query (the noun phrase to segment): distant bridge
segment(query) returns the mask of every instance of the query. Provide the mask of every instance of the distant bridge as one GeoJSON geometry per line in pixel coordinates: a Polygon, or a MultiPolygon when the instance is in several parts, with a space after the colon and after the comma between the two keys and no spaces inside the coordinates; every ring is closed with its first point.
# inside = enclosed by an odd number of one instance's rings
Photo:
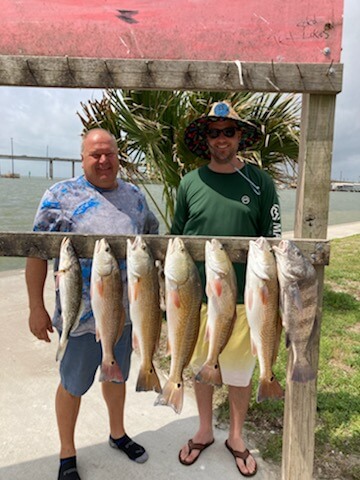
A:
{"type": "Polygon", "coordinates": [[[75,163],[81,163],[81,159],[66,158],[54,157],[29,156],[27,155],[12,155],[0,154],[0,159],[12,160],[39,161],[45,161],[49,162],[49,168],[48,177],[53,180],[53,164],[56,160],[56,162],[72,162],[72,177],[76,176],[75,175],[75,163]]]}

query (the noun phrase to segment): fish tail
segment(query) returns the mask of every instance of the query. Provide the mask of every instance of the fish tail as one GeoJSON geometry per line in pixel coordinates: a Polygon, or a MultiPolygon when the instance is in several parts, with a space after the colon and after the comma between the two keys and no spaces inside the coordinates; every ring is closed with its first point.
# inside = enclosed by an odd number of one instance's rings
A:
{"type": "Polygon", "coordinates": [[[296,382],[305,383],[309,381],[314,380],[316,376],[314,371],[312,367],[306,358],[302,361],[302,362],[298,360],[294,362],[291,378],[292,381],[296,382]]]}
{"type": "Polygon", "coordinates": [[[205,363],[195,377],[195,380],[201,383],[209,384],[217,386],[222,386],[222,377],[220,368],[219,363],[212,365],[205,363]]]}
{"type": "Polygon", "coordinates": [[[66,348],[68,343],[68,338],[67,338],[63,340],[60,339],[58,347],[56,354],[56,361],[62,362],[61,361],[65,353],[66,348]]]}
{"type": "Polygon", "coordinates": [[[137,380],[136,391],[151,391],[153,390],[160,394],[162,391],[159,379],[156,371],[152,363],[149,369],[143,366],[140,367],[139,375],[137,380]]]}
{"type": "Polygon", "coordinates": [[[124,379],[122,373],[118,364],[114,359],[110,364],[105,364],[107,363],[102,362],[100,372],[99,380],[100,382],[109,381],[109,382],[114,381],[122,383],[124,382],[124,379]]]}
{"type": "Polygon", "coordinates": [[[271,380],[263,379],[260,380],[258,388],[256,401],[259,403],[265,400],[270,399],[284,399],[284,391],[277,379],[273,376],[271,380]]]}
{"type": "Polygon", "coordinates": [[[170,380],[168,380],[165,385],[162,392],[158,396],[153,405],[166,405],[172,407],[175,412],[176,413],[180,414],[182,410],[183,404],[183,399],[184,391],[183,382],[179,383],[176,383],[170,380]]]}

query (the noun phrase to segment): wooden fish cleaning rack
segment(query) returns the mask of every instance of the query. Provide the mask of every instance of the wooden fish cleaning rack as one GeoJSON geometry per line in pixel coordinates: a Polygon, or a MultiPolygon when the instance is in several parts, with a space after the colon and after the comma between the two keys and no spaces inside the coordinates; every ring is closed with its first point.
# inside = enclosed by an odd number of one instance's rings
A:
{"type": "MultiPolygon", "coordinates": [[[[301,127],[296,207],[294,231],[295,242],[314,263],[318,277],[319,285],[317,329],[310,354],[310,360],[315,372],[318,366],[324,275],[324,266],[329,263],[330,245],[326,239],[327,234],[336,95],[341,91],[343,67],[339,60],[342,4],[340,0],[324,0],[313,4],[310,12],[306,1],[303,10],[309,13],[303,21],[292,21],[291,28],[299,37],[287,32],[286,17],[271,24],[257,12],[251,12],[257,28],[247,31],[250,36],[254,31],[259,37],[257,43],[243,34],[237,44],[229,40],[221,55],[222,59],[204,60],[200,54],[187,60],[146,58],[146,50],[140,51],[133,32],[143,33],[142,24],[129,25],[129,37],[120,43],[117,33],[120,27],[126,32],[125,24],[116,23],[116,52],[123,48],[128,49],[122,57],[132,54],[132,50],[139,52],[139,58],[107,58],[102,54],[94,58],[79,51],[90,43],[71,29],[67,54],[57,53],[65,43],[67,35],[60,29],[63,41],[58,41],[55,18],[52,11],[50,31],[45,41],[35,37],[32,45],[28,35],[0,35],[0,85],[75,88],[115,88],[149,90],[202,90],[232,92],[294,92],[302,95],[301,127]],[[273,58],[280,61],[223,60],[227,50],[233,48],[240,55],[249,51],[261,54],[270,44],[275,46],[273,58]],[[293,48],[296,55],[309,48],[319,56],[313,61],[285,62],[281,52],[293,48]],[[46,46],[46,53],[36,53],[41,46],[46,46]],[[328,45],[333,46],[335,61],[328,45]]],[[[290,351],[288,362],[283,437],[282,466],[282,480],[312,480],[315,448],[316,391],[316,379],[305,384],[291,383],[290,376],[293,359],[290,351]]],[[[50,233],[0,232],[0,256],[53,258],[58,255],[62,238],[66,235],[71,237],[79,256],[92,258],[94,243],[100,236],[50,233]]],[[[220,237],[234,262],[245,262],[247,253],[249,238],[220,237]]],[[[158,18],[152,23],[156,31],[146,45],[161,52],[162,46],[184,48],[175,40],[161,43],[161,34],[166,29],[158,29],[158,18]]],[[[184,237],[186,245],[195,260],[204,259],[204,244],[207,237],[184,237]]],[[[145,236],[156,258],[163,259],[169,236],[145,236]]],[[[125,258],[126,236],[106,236],[118,258],[125,258]]],[[[97,42],[91,53],[96,52],[104,44],[104,51],[112,52],[107,43],[110,36],[109,28],[101,28],[99,35],[106,31],[106,39],[99,41],[97,35],[92,35],[97,42]]],[[[33,31],[35,23],[31,23],[31,30],[22,15],[17,26],[18,30],[33,31]]],[[[286,14],[297,13],[300,0],[291,0],[286,14]]],[[[229,30],[227,38],[233,38],[242,26],[238,24],[229,30]]],[[[233,1],[234,6],[222,10],[233,17],[233,8],[241,8],[233,1]]],[[[203,35],[206,30],[196,28],[189,32],[203,35]]],[[[46,24],[40,24],[39,35],[44,35],[46,24]]],[[[185,46],[194,45],[196,54],[196,44],[188,40],[185,46]]],[[[14,16],[9,23],[10,27],[15,24],[14,16]]],[[[202,13],[212,9],[202,7],[202,13]]],[[[279,239],[272,239],[270,243],[277,243],[279,239]]],[[[214,32],[209,28],[209,32],[214,38],[214,32]]],[[[97,28],[94,21],[90,27],[97,28]]]]}
{"type": "MultiPolygon", "coordinates": [[[[81,258],[92,258],[94,249],[95,241],[105,237],[108,241],[116,258],[121,259],[126,259],[126,239],[135,239],[135,235],[101,235],[49,232],[20,233],[16,232],[2,232],[0,236],[0,256],[25,257],[35,257],[47,260],[59,257],[61,240],[68,236],[72,242],[77,254],[81,258]]],[[[293,239],[312,262],[314,266],[329,265],[330,247],[329,242],[325,240],[293,239]]],[[[256,239],[250,237],[216,237],[224,246],[232,262],[237,263],[246,263],[249,241],[256,239]]],[[[181,236],[190,254],[195,261],[205,261],[205,242],[214,237],[200,236],[181,236]]],[[[174,235],[142,235],[152,252],[154,259],[164,260],[168,241],[174,235]]],[[[277,238],[268,238],[270,245],[277,245],[281,239],[277,238]]]]}

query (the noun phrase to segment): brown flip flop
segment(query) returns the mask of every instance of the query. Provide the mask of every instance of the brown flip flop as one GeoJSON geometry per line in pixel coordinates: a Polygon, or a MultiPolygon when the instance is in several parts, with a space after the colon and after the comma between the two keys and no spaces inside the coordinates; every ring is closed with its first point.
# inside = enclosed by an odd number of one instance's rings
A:
{"type": "Polygon", "coordinates": [[[198,458],[200,457],[201,453],[201,452],[214,443],[214,438],[212,441],[205,444],[198,443],[194,443],[192,439],[191,438],[188,442],[189,451],[188,455],[190,455],[193,450],[199,450],[199,455],[193,460],[189,462],[184,461],[181,457],[181,451],[183,450],[180,450],[178,458],[179,458],[180,463],[186,466],[189,466],[195,463],[198,458]]]}
{"type": "Polygon", "coordinates": [[[255,460],[255,462],[256,466],[254,472],[250,473],[246,473],[242,472],[238,465],[235,458],[239,458],[243,460],[246,467],[246,459],[249,457],[250,453],[248,449],[246,449],[242,452],[232,449],[227,440],[226,439],[225,444],[225,445],[230,452],[234,456],[236,465],[241,475],[245,477],[250,477],[254,476],[257,472],[257,465],[255,460]]]}

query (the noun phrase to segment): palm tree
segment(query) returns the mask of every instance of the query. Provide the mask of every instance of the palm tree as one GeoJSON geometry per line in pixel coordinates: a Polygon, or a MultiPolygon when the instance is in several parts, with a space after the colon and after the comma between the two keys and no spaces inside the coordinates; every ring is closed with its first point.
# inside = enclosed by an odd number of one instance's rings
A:
{"type": "Polygon", "coordinates": [[[154,203],[168,228],[173,217],[177,190],[180,180],[185,173],[207,162],[195,156],[187,149],[183,139],[185,127],[194,119],[206,112],[214,101],[229,100],[241,117],[249,120],[260,128],[264,136],[242,159],[254,163],[271,174],[276,181],[284,181],[294,173],[298,154],[300,118],[299,116],[300,102],[296,95],[268,94],[261,94],[246,92],[239,92],[231,94],[223,92],[201,92],[106,90],[101,101],[97,100],[82,104],[83,114],[78,113],[85,130],[99,126],[112,132],[118,140],[121,174],[125,177],[142,184],[154,203]],[[149,181],[162,183],[165,212],[161,206],[157,204],[146,185],[149,181]]]}

